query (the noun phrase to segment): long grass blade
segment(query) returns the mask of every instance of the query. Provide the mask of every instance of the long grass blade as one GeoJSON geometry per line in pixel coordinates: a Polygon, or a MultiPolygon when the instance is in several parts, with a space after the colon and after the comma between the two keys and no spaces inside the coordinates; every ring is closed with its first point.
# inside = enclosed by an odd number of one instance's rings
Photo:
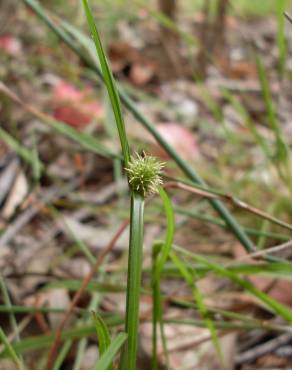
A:
{"type": "Polygon", "coordinates": [[[72,344],[72,340],[70,339],[66,341],[65,342],[62,347],[59,354],[58,355],[55,362],[54,366],[52,370],[60,370],[63,363],[70,349],[72,344]]]}
{"type": "MultiPolygon", "coordinates": [[[[99,351],[100,356],[104,354],[110,345],[111,344],[111,340],[110,336],[109,331],[104,321],[99,315],[94,312],[92,312],[93,319],[95,324],[96,331],[98,339],[99,351]]],[[[114,370],[112,362],[108,367],[107,370],[114,370]]]]}
{"type": "Polygon", "coordinates": [[[0,328],[0,341],[5,345],[7,352],[7,353],[11,358],[19,370],[25,370],[24,366],[23,365],[17,355],[14,348],[13,347],[9,341],[1,327],[0,328]]]}
{"type": "MultiPolygon", "coordinates": [[[[104,146],[101,142],[91,135],[85,132],[81,132],[73,128],[62,122],[56,120],[50,116],[39,111],[32,106],[25,103],[10,89],[0,81],[0,91],[3,93],[15,102],[19,104],[23,109],[39,119],[60,134],[66,136],[79,144],[83,149],[88,150],[96,154],[103,156],[107,158],[117,158],[120,156],[104,146]]],[[[9,141],[9,145],[13,146],[13,150],[19,150],[19,155],[23,156],[25,160],[33,163],[34,159],[31,154],[27,153],[27,151],[21,150],[24,147],[19,147],[19,144],[12,138],[9,136],[8,137],[6,132],[2,130],[1,135],[5,135],[5,139],[9,141]]]]}
{"type": "Polygon", "coordinates": [[[30,164],[33,169],[35,165],[36,167],[36,162],[37,160],[37,165],[40,172],[44,170],[44,166],[43,163],[41,163],[39,159],[36,159],[34,153],[22,145],[12,136],[6,131],[0,127],[0,139],[1,139],[12,149],[25,161],[30,164]]]}
{"type": "Polygon", "coordinates": [[[107,370],[112,362],[113,362],[114,358],[120,349],[127,339],[127,334],[123,333],[119,333],[116,338],[115,338],[107,349],[103,354],[96,365],[93,370],[107,370]]]}
{"type": "Polygon", "coordinates": [[[281,304],[269,296],[265,293],[259,290],[251,283],[239,277],[238,275],[222,266],[202,256],[196,255],[185,250],[177,246],[172,247],[178,252],[187,255],[193,259],[201,263],[206,265],[209,269],[218,274],[222,276],[226,277],[249,292],[267,307],[271,309],[275,313],[281,316],[281,317],[289,322],[292,322],[292,310],[281,304]]]}
{"type": "MultiPolygon", "coordinates": [[[[7,307],[11,309],[12,306],[8,290],[6,286],[4,278],[0,275],[0,288],[2,291],[3,300],[6,306],[7,307]]],[[[20,340],[20,336],[16,318],[13,312],[11,310],[9,316],[9,317],[12,330],[13,330],[16,341],[18,341],[20,340]]]]}
{"type": "Polygon", "coordinates": [[[94,20],[92,13],[87,0],[83,0],[83,3],[88,23],[92,37],[94,41],[99,58],[100,63],[104,79],[111,102],[120,138],[125,165],[126,168],[130,160],[130,153],[122,112],[120,100],[119,96],[114,80],[113,76],[108,64],[100,39],[94,20]]]}
{"type": "Polygon", "coordinates": [[[153,333],[152,340],[152,370],[158,370],[157,342],[157,325],[159,323],[165,359],[167,368],[169,368],[169,358],[167,349],[166,338],[164,331],[163,317],[162,312],[162,304],[160,287],[161,283],[161,275],[162,271],[170,252],[173,240],[175,223],[172,204],[167,194],[162,187],[159,190],[159,194],[163,204],[166,216],[167,224],[167,228],[165,241],[162,243],[154,243],[152,255],[152,277],[151,275],[152,285],[153,306],[152,311],[152,329],[153,333]]]}
{"type": "Polygon", "coordinates": [[[278,0],[277,3],[277,18],[278,22],[277,35],[277,42],[279,54],[279,72],[282,77],[285,71],[285,66],[287,55],[287,45],[285,33],[285,18],[284,14],[286,7],[286,0],[278,0]]]}
{"type": "Polygon", "coordinates": [[[209,317],[209,312],[207,306],[205,305],[203,297],[195,282],[196,276],[196,272],[194,269],[192,270],[181,261],[174,252],[171,252],[171,258],[174,263],[177,267],[184,278],[187,284],[191,287],[194,300],[197,304],[198,309],[206,325],[210,332],[213,344],[219,359],[222,370],[224,367],[224,360],[222,351],[220,345],[219,339],[216,328],[213,322],[209,317]]]}
{"type": "Polygon", "coordinates": [[[268,121],[273,132],[275,137],[276,145],[276,156],[278,160],[283,161],[287,160],[288,150],[287,145],[284,140],[279,123],[276,110],[275,109],[272,98],[268,79],[261,59],[258,55],[256,59],[259,77],[260,79],[262,91],[267,111],[268,117],[268,121]]]}
{"type": "MultiPolygon", "coordinates": [[[[21,354],[47,348],[51,345],[54,339],[54,334],[50,334],[48,335],[40,335],[28,337],[23,339],[19,342],[13,343],[12,347],[16,353],[21,354]]],[[[86,325],[75,327],[62,331],[62,340],[71,339],[77,339],[89,336],[95,334],[95,325],[86,325]]],[[[119,316],[114,316],[106,318],[106,322],[109,327],[114,326],[120,325],[123,323],[123,319],[119,316]]],[[[3,358],[8,357],[10,351],[6,350],[0,354],[0,359],[3,358]]]]}

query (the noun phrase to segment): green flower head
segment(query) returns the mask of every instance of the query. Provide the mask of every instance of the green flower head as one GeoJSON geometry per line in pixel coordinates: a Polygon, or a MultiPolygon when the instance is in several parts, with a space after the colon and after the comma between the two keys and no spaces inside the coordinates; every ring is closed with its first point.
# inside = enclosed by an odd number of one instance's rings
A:
{"type": "Polygon", "coordinates": [[[141,156],[136,152],[136,158],[132,157],[128,165],[125,169],[128,175],[129,184],[132,190],[138,193],[144,197],[151,194],[158,192],[159,187],[162,183],[161,174],[162,168],[164,167],[164,163],[159,162],[155,157],[145,155],[141,156]]]}

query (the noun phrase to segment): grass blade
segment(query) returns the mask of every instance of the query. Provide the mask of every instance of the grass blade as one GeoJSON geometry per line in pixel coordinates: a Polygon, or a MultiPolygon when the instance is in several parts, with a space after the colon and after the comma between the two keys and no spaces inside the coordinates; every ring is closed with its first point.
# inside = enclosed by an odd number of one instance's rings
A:
{"type": "MultiPolygon", "coordinates": [[[[6,286],[4,278],[0,275],[0,288],[2,291],[3,300],[7,308],[11,309],[12,306],[8,290],[6,286]]],[[[19,330],[18,328],[17,321],[13,312],[11,311],[10,311],[9,318],[11,327],[14,333],[14,336],[17,342],[18,341],[20,340],[19,330]]]]}
{"type": "Polygon", "coordinates": [[[187,284],[191,287],[194,300],[197,304],[198,309],[206,325],[210,332],[213,344],[219,359],[222,370],[224,367],[224,360],[216,328],[213,322],[209,317],[209,313],[204,301],[203,297],[196,284],[194,280],[196,277],[196,273],[195,269],[191,270],[177,257],[175,253],[171,252],[171,258],[172,260],[179,270],[184,278],[187,284]]]}
{"type": "Polygon", "coordinates": [[[286,0],[277,0],[277,18],[278,22],[277,37],[277,42],[279,54],[279,68],[280,76],[284,76],[283,75],[285,71],[285,66],[287,55],[287,44],[285,34],[285,18],[284,14],[286,6],[286,0]]]}
{"type": "MultiPolygon", "coordinates": [[[[14,343],[11,345],[15,352],[21,354],[47,348],[51,345],[54,339],[54,334],[49,334],[47,335],[41,335],[28,337],[21,340],[20,342],[14,343]]],[[[95,329],[94,325],[82,325],[84,326],[79,326],[68,329],[62,332],[62,340],[71,339],[76,339],[80,338],[87,337],[95,333],[95,329]]],[[[120,325],[124,322],[121,317],[113,316],[105,319],[108,326],[113,326],[120,325]]],[[[6,350],[0,354],[0,359],[3,358],[8,357],[10,351],[6,350]]]]}
{"type": "Polygon", "coordinates": [[[165,359],[166,360],[167,368],[169,368],[169,361],[163,322],[161,293],[160,289],[161,283],[161,274],[166,261],[169,255],[173,241],[175,220],[174,222],[174,214],[172,204],[166,192],[160,186],[159,191],[160,198],[162,199],[167,221],[167,229],[165,242],[163,243],[158,242],[153,245],[152,262],[152,295],[153,299],[152,318],[152,370],[158,370],[157,341],[157,324],[159,323],[165,359]]]}
{"type": "Polygon", "coordinates": [[[72,344],[72,340],[70,339],[63,344],[63,345],[58,356],[57,357],[54,366],[52,370],[60,370],[63,363],[70,349],[72,344]]]}
{"type": "Polygon", "coordinates": [[[162,187],[161,189],[160,187],[159,192],[160,198],[162,199],[164,208],[165,209],[167,224],[167,229],[166,238],[163,247],[159,256],[157,259],[157,266],[156,271],[159,276],[157,277],[160,277],[161,272],[170,252],[173,240],[174,234],[174,227],[175,223],[174,218],[174,213],[173,209],[172,204],[167,194],[162,187]]]}
{"type": "Polygon", "coordinates": [[[7,353],[11,358],[19,370],[24,370],[24,367],[17,355],[14,348],[13,347],[10,343],[4,332],[0,326],[0,338],[1,342],[5,345],[7,352],[7,353]]]}
{"type": "Polygon", "coordinates": [[[292,322],[292,310],[281,304],[269,296],[265,293],[259,290],[251,283],[245,280],[241,279],[238,275],[222,266],[221,265],[201,256],[196,255],[185,250],[177,246],[172,247],[180,253],[187,255],[192,258],[205,265],[211,270],[216,273],[229,279],[246,290],[254,296],[261,302],[266,306],[270,308],[273,312],[281,316],[281,317],[289,322],[292,322]]]}
{"type": "Polygon", "coordinates": [[[115,339],[112,342],[108,348],[103,354],[96,365],[93,370],[107,370],[112,362],[113,362],[115,356],[125,342],[127,338],[127,334],[123,333],[119,333],[115,339]]]}
{"type": "MultiPolygon", "coordinates": [[[[205,214],[201,212],[196,212],[177,206],[175,208],[174,206],[174,211],[179,214],[185,215],[192,218],[200,220],[204,222],[212,224],[217,225],[223,228],[227,228],[226,224],[221,219],[210,216],[205,214]]],[[[287,241],[291,240],[291,236],[284,234],[277,233],[260,230],[258,230],[251,228],[245,227],[244,229],[246,233],[247,233],[253,236],[261,236],[268,237],[272,239],[283,241],[287,241]]]]}
{"type": "MultiPolygon", "coordinates": [[[[96,331],[98,339],[98,344],[99,352],[100,356],[104,354],[110,345],[111,344],[111,340],[108,328],[103,320],[99,315],[94,312],[92,312],[93,319],[95,324],[96,331]]],[[[107,370],[114,370],[112,362],[108,367],[107,370]]]]}
{"type": "Polygon", "coordinates": [[[0,139],[1,139],[12,149],[25,161],[30,164],[33,169],[37,164],[37,166],[39,170],[40,171],[44,170],[44,166],[43,165],[38,158],[35,158],[35,154],[26,148],[22,145],[12,136],[6,131],[0,127],[0,139]]]}
{"type": "Polygon", "coordinates": [[[288,149],[286,144],[282,136],[281,128],[280,128],[276,110],[275,109],[272,98],[268,79],[263,65],[262,61],[258,55],[256,59],[258,71],[259,76],[263,95],[267,111],[269,124],[274,134],[276,142],[276,152],[275,154],[277,159],[281,161],[286,161],[288,153],[288,149]]]}
{"type": "MultiPolygon", "coordinates": [[[[90,151],[96,154],[103,156],[107,158],[117,158],[120,156],[104,146],[101,142],[91,135],[85,132],[81,132],[66,124],[62,122],[56,120],[50,116],[39,111],[32,106],[29,105],[24,102],[10,89],[0,81],[0,91],[10,98],[12,100],[20,105],[23,109],[31,114],[52,128],[58,133],[62,135],[66,136],[79,144],[82,148],[90,151]]],[[[8,142],[10,146],[12,146],[15,151],[19,150],[19,155],[22,155],[24,159],[32,163],[33,164],[35,160],[34,156],[30,154],[25,150],[22,150],[23,147],[18,144],[14,139],[3,130],[2,129],[0,135],[4,137],[8,142]]]]}
{"type": "Polygon", "coordinates": [[[104,79],[111,102],[120,138],[125,165],[126,168],[130,160],[130,152],[122,113],[120,100],[118,92],[110,69],[103,49],[97,29],[95,25],[94,19],[87,0],[83,0],[83,3],[88,23],[92,37],[94,41],[99,58],[100,63],[104,79]]]}

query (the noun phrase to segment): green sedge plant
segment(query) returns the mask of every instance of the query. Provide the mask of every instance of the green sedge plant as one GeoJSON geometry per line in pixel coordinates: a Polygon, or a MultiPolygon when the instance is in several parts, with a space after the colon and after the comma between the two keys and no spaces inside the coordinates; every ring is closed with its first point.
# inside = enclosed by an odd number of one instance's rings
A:
{"type": "MultiPolygon", "coordinates": [[[[146,196],[156,193],[160,193],[164,203],[168,197],[161,187],[162,182],[161,173],[163,166],[156,158],[146,155],[147,154],[131,156],[119,96],[112,73],[109,67],[92,14],[87,0],[83,0],[84,7],[89,27],[96,49],[98,55],[103,77],[111,103],[117,127],[122,150],[125,169],[128,179],[129,188],[131,195],[130,220],[129,252],[128,261],[127,295],[126,304],[125,330],[127,338],[122,350],[119,366],[119,370],[136,370],[136,364],[138,341],[139,317],[139,307],[141,283],[142,272],[143,250],[144,214],[144,204],[146,196]]],[[[163,253],[161,263],[167,258],[167,254],[163,253]]],[[[172,239],[167,244],[167,249],[171,246],[172,239]]]]}
{"type": "MultiPolygon", "coordinates": [[[[60,26],[49,17],[47,13],[40,3],[35,0],[23,0],[25,4],[29,6],[48,26],[63,42],[79,56],[81,60],[105,82],[105,77],[98,63],[96,63],[96,58],[92,57],[92,44],[87,41],[85,35],[81,38],[80,36],[76,42],[76,34],[73,35],[64,25],[64,22],[60,21],[60,26]],[[89,52],[84,54],[84,47],[89,52]]],[[[152,122],[138,110],[133,100],[126,94],[124,90],[118,87],[119,95],[123,104],[132,114],[137,120],[155,139],[174,161],[183,172],[194,184],[205,185],[205,183],[190,164],[183,159],[180,155],[156,129],[152,122]]],[[[209,201],[212,206],[224,221],[227,226],[233,233],[243,246],[248,253],[254,250],[254,246],[253,242],[224,205],[219,200],[210,198],[209,201]]]]}

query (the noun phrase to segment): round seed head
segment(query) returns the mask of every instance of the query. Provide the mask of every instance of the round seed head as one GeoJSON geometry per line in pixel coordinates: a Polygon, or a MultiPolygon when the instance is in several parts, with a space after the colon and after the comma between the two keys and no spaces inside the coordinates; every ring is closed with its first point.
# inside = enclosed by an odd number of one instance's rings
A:
{"type": "Polygon", "coordinates": [[[158,192],[158,187],[162,184],[161,173],[164,163],[159,162],[155,157],[151,156],[144,155],[143,157],[136,153],[136,157],[131,157],[131,161],[129,163],[127,168],[125,168],[128,176],[129,184],[132,190],[138,193],[144,197],[151,194],[158,192]]]}

